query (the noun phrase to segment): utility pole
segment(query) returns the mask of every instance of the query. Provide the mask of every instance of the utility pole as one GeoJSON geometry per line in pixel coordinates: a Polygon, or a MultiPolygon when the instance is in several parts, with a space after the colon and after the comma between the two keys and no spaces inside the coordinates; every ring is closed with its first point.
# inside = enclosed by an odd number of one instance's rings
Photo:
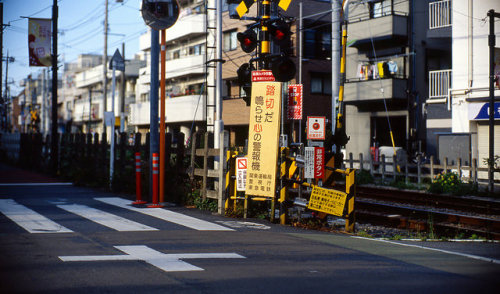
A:
{"type": "Polygon", "coordinates": [[[90,133],[91,126],[92,108],[92,89],[90,85],[88,89],[89,107],[88,125],[87,133],[90,133]]]}
{"type": "MultiPolygon", "coordinates": [[[[4,117],[5,119],[5,125],[3,125],[5,128],[6,129],[8,128],[7,121],[7,100],[9,96],[8,85],[8,67],[10,60],[13,57],[9,57],[9,54],[7,50],[6,65],[5,85],[5,92],[3,98],[4,98],[3,103],[3,109],[4,113],[2,114],[0,114],[0,121],[2,125],[4,122],[4,117]]],[[[1,93],[1,87],[0,90],[0,96],[2,96],[1,93]]]]}
{"type": "MultiPolygon", "coordinates": [[[[216,30],[217,34],[216,41],[216,90],[215,100],[216,108],[216,114],[214,134],[214,148],[224,148],[224,139],[222,135],[224,132],[224,123],[222,119],[223,102],[222,95],[222,42],[223,31],[222,14],[222,0],[216,0],[216,30]]],[[[218,183],[218,189],[222,195],[224,188],[224,178],[220,177],[218,183]]],[[[216,165],[219,169],[223,169],[224,158],[218,157],[216,165]]],[[[224,209],[224,205],[223,201],[219,201],[218,206],[218,213],[223,213],[224,209]]]]}
{"type": "MultiPolygon", "coordinates": [[[[337,102],[339,97],[340,79],[340,67],[341,57],[340,53],[341,49],[340,36],[341,14],[342,7],[340,0],[331,0],[332,10],[332,58],[331,62],[332,68],[332,101],[331,105],[332,109],[331,124],[332,135],[335,135],[336,127],[337,108],[338,106],[337,102]]],[[[332,152],[337,152],[337,148],[334,144],[332,152]]]]}
{"type": "MultiPolygon", "coordinates": [[[[303,59],[303,3],[302,0],[299,4],[299,61],[298,68],[299,66],[298,80],[298,84],[302,84],[302,69],[303,63],[302,65],[303,59]]],[[[299,120],[298,142],[302,144],[302,119],[299,120]]],[[[301,186],[298,187],[301,188],[301,186]]]]}
{"type": "Polygon", "coordinates": [[[495,33],[495,17],[500,18],[500,13],[496,13],[493,9],[488,11],[489,21],[489,34],[488,38],[489,52],[489,143],[488,176],[488,188],[490,193],[494,193],[494,167],[495,163],[494,152],[494,116],[495,112],[494,107],[494,98],[495,69],[495,65],[494,61],[495,53],[496,38],[495,33]]]}
{"type": "Polygon", "coordinates": [[[45,82],[44,86],[46,90],[46,94],[45,101],[46,105],[45,112],[44,120],[45,130],[45,134],[48,134],[50,131],[51,126],[49,116],[49,94],[48,90],[49,76],[49,72],[47,68],[44,73],[45,78],[45,82]]]}
{"type": "MultiPolygon", "coordinates": [[[[4,26],[3,23],[3,3],[0,3],[0,99],[2,96],[1,92],[2,86],[2,79],[3,61],[3,30],[4,26]]],[[[4,105],[6,105],[6,100],[4,100],[4,105]]],[[[8,65],[8,60],[7,63],[8,65]]],[[[6,96],[5,99],[7,98],[6,96]]]]}
{"type": "Polygon", "coordinates": [[[103,117],[102,115],[103,121],[103,133],[105,133],[107,129],[106,124],[104,117],[104,115],[107,110],[107,46],[108,24],[108,0],[105,0],[105,9],[104,30],[104,41],[103,60],[102,59],[103,68],[103,117]]]}
{"type": "MultiPolygon", "coordinates": [[[[149,162],[153,162],[153,153],[159,153],[159,134],[158,130],[159,106],[158,92],[159,86],[159,69],[158,64],[159,58],[159,33],[156,29],[151,29],[151,53],[150,58],[151,62],[150,85],[150,155],[149,162]]],[[[150,166],[150,195],[153,196],[153,176],[152,163],[150,166]]]]}
{"type": "Polygon", "coordinates": [[[42,93],[41,94],[42,99],[41,104],[40,123],[40,130],[42,134],[45,134],[46,131],[45,126],[45,115],[47,104],[46,106],[46,102],[45,95],[46,97],[45,80],[45,73],[46,69],[44,68],[42,71],[42,76],[41,83],[42,83],[41,87],[42,93]]]}
{"type": "Polygon", "coordinates": [[[126,84],[125,86],[126,78],[125,74],[126,68],[125,48],[125,44],[123,41],[122,46],[122,54],[124,61],[125,68],[123,72],[121,74],[121,91],[120,96],[121,100],[120,117],[120,132],[124,132],[126,130],[124,129],[125,123],[125,98],[126,84]]]}
{"type": "Polygon", "coordinates": [[[57,49],[58,43],[57,39],[58,35],[58,11],[57,0],[53,0],[52,23],[52,48],[53,52],[52,57],[52,106],[52,115],[51,138],[51,157],[52,171],[55,175],[57,173],[58,165],[58,136],[57,129],[58,125],[57,121],[58,117],[57,112],[57,103],[58,99],[57,90],[58,86],[57,65],[58,51],[57,49]]]}

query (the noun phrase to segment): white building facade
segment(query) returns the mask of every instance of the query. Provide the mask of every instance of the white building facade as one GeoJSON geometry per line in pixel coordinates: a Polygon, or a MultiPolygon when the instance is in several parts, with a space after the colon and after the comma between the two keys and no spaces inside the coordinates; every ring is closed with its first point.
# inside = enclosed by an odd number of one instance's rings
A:
{"type": "MultiPolygon", "coordinates": [[[[207,15],[205,11],[205,1],[196,1],[179,1],[181,6],[181,12],[176,24],[166,31],[166,91],[165,112],[167,131],[175,133],[182,132],[188,138],[193,131],[200,127],[205,127],[207,120],[207,100],[213,101],[213,91],[207,90],[207,80],[212,80],[209,84],[213,85],[213,75],[206,66],[207,56],[207,42],[213,42],[213,36],[207,36],[207,15]]],[[[136,102],[131,104],[129,124],[135,127],[135,131],[145,132],[149,131],[150,117],[150,82],[151,62],[150,58],[151,46],[151,32],[149,31],[140,37],[140,55],[146,60],[146,66],[140,69],[136,90],[136,102]]],[[[209,116],[214,117],[212,112],[209,116]]]]}

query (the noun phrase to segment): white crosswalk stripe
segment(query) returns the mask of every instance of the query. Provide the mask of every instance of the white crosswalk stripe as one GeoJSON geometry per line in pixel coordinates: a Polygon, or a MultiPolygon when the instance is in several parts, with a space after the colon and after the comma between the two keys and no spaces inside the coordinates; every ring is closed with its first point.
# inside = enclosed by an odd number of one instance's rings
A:
{"type": "Polygon", "coordinates": [[[24,206],[11,199],[0,199],[0,211],[7,217],[26,230],[31,233],[68,233],[73,231],[67,228],[24,206]]]}
{"type": "MultiPolygon", "coordinates": [[[[0,212],[30,233],[70,233],[74,231],[59,224],[24,205],[18,203],[12,199],[0,199],[0,212]]],[[[162,208],[140,208],[132,206],[132,201],[116,197],[94,199],[101,202],[160,219],[167,222],[174,223],[192,229],[203,231],[234,231],[234,229],[172,211],[162,208]]],[[[72,204],[65,201],[46,201],[51,205],[53,205],[70,213],[78,215],[88,220],[118,231],[158,231],[157,228],[151,227],[102,210],[79,204],[72,204]]]]}
{"type": "Polygon", "coordinates": [[[162,208],[138,208],[131,205],[132,201],[127,200],[116,197],[111,197],[107,198],[93,198],[96,200],[112,205],[124,208],[130,210],[142,213],[148,215],[170,222],[174,223],[197,230],[204,231],[234,231],[234,230],[220,225],[178,213],[162,208]]]}
{"type": "Polygon", "coordinates": [[[69,205],[58,205],[56,206],[67,211],[73,213],[97,223],[118,231],[154,231],[158,229],[135,222],[116,215],[83,205],[73,204],[69,205]]]}

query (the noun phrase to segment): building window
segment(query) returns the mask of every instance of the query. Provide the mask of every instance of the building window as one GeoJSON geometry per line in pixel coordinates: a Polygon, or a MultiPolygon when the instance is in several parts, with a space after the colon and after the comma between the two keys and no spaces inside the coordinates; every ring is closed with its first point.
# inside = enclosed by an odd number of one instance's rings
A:
{"type": "Polygon", "coordinates": [[[189,85],[188,86],[186,90],[186,95],[198,95],[202,94],[202,90],[203,84],[201,83],[197,84],[189,85]]]}
{"type": "Polygon", "coordinates": [[[392,11],[392,0],[384,0],[380,1],[374,1],[370,3],[370,18],[375,18],[390,15],[392,11]]]}
{"type": "Polygon", "coordinates": [[[332,93],[331,74],[327,73],[312,73],[311,76],[311,94],[321,94],[328,95],[332,93]]]}
{"type": "Polygon", "coordinates": [[[205,11],[205,6],[203,5],[199,5],[192,8],[193,13],[198,14],[204,14],[206,10],[205,11]]]}
{"type": "Polygon", "coordinates": [[[140,96],[140,102],[145,102],[149,101],[149,93],[141,93],[140,96]]]}
{"type": "Polygon", "coordinates": [[[179,59],[180,57],[180,50],[176,50],[172,52],[172,59],[179,59]]]}
{"type": "Polygon", "coordinates": [[[308,29],[306,28],[304,34],[304,57],[310,59],[318,59],[325,60],[330,58],[331,54],[331,26],[321,26],[314,28],[308,29]]]}
{"type": "Polygon", "coordinates": [[[223,40],[224,42],[224,51],[229,51],[236,50],[237,48],[238,43],[237,38],[237,32],[235,29],[234,31],[224,32],[223,40]]]}
{"type": "Polygon", "coordinates": [[[197,44],[199,45],[190,46],[189,49],[189,55],[201,55],[203,51],[203,44],[197,44]]]}

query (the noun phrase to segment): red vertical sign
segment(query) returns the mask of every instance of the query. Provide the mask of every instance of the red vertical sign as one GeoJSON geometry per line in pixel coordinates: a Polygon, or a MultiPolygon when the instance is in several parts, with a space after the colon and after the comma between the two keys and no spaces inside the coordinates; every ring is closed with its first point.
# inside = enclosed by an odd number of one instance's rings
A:
{"type": "Polygon", "coordinates": [[[296,120],[300,120],[302,119],[303,101],[302,103],[303,93],[303,89],[302,84],[293,84],[288,86],[288,108],[287,115],[288,119],[296,120]]]}
{"type": "Polygon", "coordinates": [[[324,175],[324,160],[325,156],[324,147],[315,147],[314,150],[314,178],[317,179],[323,179],[324,175]]]}

